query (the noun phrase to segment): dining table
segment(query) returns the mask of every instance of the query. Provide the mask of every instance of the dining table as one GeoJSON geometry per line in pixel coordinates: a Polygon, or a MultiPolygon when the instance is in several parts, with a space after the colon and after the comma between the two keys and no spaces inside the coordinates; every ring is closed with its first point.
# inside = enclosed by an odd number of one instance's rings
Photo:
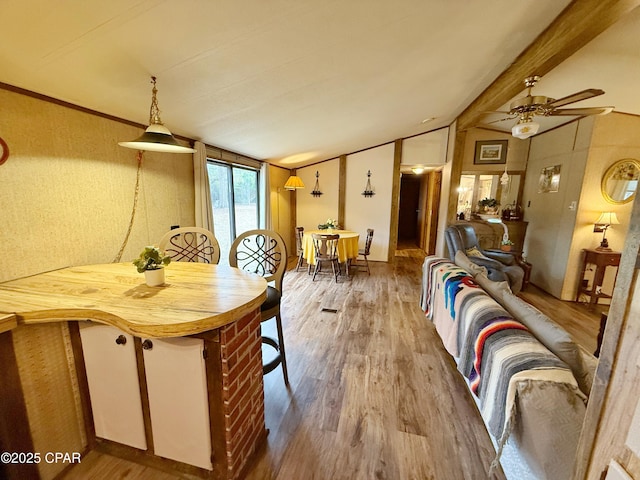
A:
{"type": "Polygon", "coordinates": [[[346,273],[349,274],[349,266],[352,260],[358,258],[359,244],[359,233],[349,230],[327,229],[322,230],[309,230],[304,232],[302,244],[303,252],[303,256],[309,265],[315,265],[315,250],[313,242],[313,235],[318,234],[339,235],[338,243],[337,247],[339,260],[340,264],[346,265],[346,273]]]}
{"type": "MultiPolygon", "coordinates": [[[[260,324],[260,306],[266,298],[267,282],[261,277],[233,267],[175,261],[166,267],[166,282],[151,288],[131,263],[74,266],[0,283],[0,359],[4,362],[0,377],[0,390],[14,408],[0,414],[0,424],[14,425],[10,430],[23,433],[5,437],[0,427],[0,440],[9,442],[7,450],[89,451],[95,449],[141,463],[160,465],[205,478],[236,478],[266,437],[264,414],[260,324]],[[68,379],[52,388],[49,379],[68,379]],[[46,413],[32,417],[33,408],[46,413]],[[25,388],[15,388],[18,377],[25,388]]],[[[10,465],[16,478],[47,478],[60,472],[50,471],[56,465],[10,465]]]]}

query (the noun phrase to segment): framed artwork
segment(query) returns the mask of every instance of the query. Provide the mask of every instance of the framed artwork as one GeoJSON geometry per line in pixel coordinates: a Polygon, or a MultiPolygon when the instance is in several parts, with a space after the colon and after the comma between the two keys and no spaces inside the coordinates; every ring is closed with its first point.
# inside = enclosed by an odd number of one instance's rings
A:
{"type": "Polygon", "coordinates": [[[538,193],[551,193],[558,192],[559,188],[561,165],[557,165],[553,166],[547,167],[542,168],[540,176],[539,183],[538,193]]]}
{"type": "Polygon", "coordinates": [[[508,145],[508,140],[494,140],[490,141],[475,141],[475,149],[474,164],[505,164],[506,162],[507,149],[508,145]]]}

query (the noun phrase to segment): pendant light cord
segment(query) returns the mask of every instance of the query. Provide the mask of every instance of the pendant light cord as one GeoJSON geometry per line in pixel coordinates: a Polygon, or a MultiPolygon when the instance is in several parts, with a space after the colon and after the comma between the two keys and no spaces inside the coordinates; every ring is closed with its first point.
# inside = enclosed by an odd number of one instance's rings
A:
{"type": "Polygon", "coordinates": [[[126,234],[123,242],[119,250],[112,263],[120,263],[123,252],[128,242],[132,229],[134,223],[135,215],[137,210],[137,206],[139,195],[139,190],[141,174],[143,159],[143,151],[139,149],[137,156],[137,170],[133,204],[130,220],[126,234]]]}

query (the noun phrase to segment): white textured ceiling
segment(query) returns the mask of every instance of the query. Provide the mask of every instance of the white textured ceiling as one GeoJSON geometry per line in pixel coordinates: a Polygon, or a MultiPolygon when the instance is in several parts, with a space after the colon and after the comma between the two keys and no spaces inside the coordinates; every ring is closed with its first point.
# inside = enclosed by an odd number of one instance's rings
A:
{"type": "MultiPolygon", "coordinates": [[[[292,167],[340,155],[448,125],[563,10],[569,0],[487,0],[483,1],[405,0],[243,0],[217,1],[197,0],[1,0],[0,5],[0,81],[124,119],[147,125],[150,100],[150,75],[158,76],[158,98],[163,121],[175,133],[249,156],[292,167]],[[436,117],[430,123],[420,123],[427,117],[436,117]]],[[[558,96],[588,87],[604,88],[602,63],[596,63],[585,78],[558,79],[558,96]]],[[[607,60],[611,55],[632,54],[637,61],[637,34],[628,50],[620,49],[614,37],[599,54],[607,60]]],[[[540,94],[551,96],[551,73],[539,83],[540,94]]]]}

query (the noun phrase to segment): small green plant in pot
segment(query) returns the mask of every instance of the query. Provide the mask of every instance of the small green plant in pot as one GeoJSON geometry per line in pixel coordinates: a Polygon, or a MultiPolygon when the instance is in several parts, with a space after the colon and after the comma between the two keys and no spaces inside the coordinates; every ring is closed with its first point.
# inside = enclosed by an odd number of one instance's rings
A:
{"type": "Polygon", "coordinates": [[[145,273],[145,277],[147,285],[152,286],[158,286],[164,284],[164,266],[168,265],[171,261],[171,257],[164,254],[159,248],[152,246],[147,246],[133,262],[139,273],[145,273]]]}
{"type": "Polygon", "coordinates": [[[507,239],[508,240],[503,240],[501,243],[501,250],[509,252],[514,244],[512,241],[507,239]]]}
{"type": "Polygon", "coordinates": [[[485,198],[483,199],[478,201],[478,205],[482,211],[489,212],[493,212],[497,211],[498,203],[498,201],[494,198],[485,198]]]}

